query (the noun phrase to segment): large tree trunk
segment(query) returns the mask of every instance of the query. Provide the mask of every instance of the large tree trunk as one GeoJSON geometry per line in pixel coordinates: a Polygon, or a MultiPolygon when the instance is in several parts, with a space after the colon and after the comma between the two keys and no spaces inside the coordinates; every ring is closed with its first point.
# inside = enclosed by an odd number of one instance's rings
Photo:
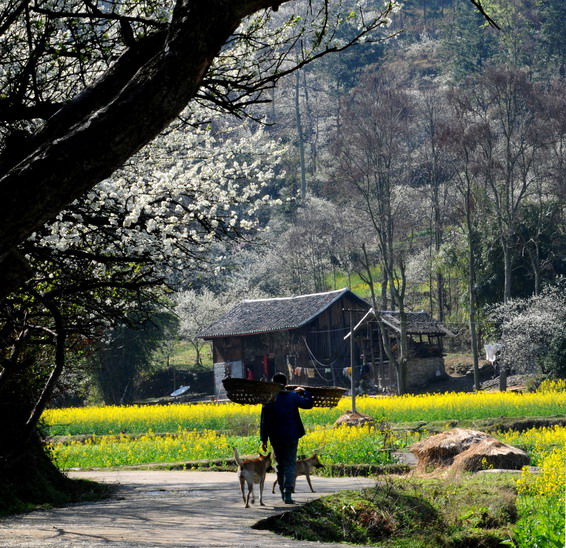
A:
{"type": "Polygon", "coordinates": [[[398,390],[399,396],[408,392],[408,380],[409,340],[407,330],[407,318],[405,308],[405,299],[406,277],[403,265],[400,269],[400,287],[394,291],[399,308],[400,330],[399,343],[400,341],[400,355],[398,361],[398,369],[399,385],[398,390]]]}
{"type": "Polygon", "coordinates": [[[58,470],[51,461],[40,438],[34,435],[28,444],[26,452],[21,454],[19,459],[6,462],[0,448],[0,514],[29,511],[31,505],[58,505],[103,497],[111,492],[111,487],[81,480],[71,480],[58,470]]]}

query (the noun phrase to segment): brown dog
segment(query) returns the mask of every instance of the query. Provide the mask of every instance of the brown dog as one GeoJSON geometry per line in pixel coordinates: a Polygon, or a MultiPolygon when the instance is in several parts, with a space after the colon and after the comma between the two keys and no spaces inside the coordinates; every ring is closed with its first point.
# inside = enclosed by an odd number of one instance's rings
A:
{"type": "Polygon", "coordinates": [[[243,499],[245,503],[245,507],[249,509],[250,495],[252,504],[255,503],[254,488],[254,483],[259,483],[259,497],[260,505],[265,506],[262,499],[263,489],[267,471],[271,468],[271,452],[266,455],[261,455],[257,458],[244,460],[240,459],[237,449],[234,446],[234,453],[235,459],[238,465],[238,475],[243,499]],[[245,493],[245,484],[247,484],[248,489],[247,496],[245,493]]]}
{"type": "MultiPolygon", "coordinates": [[[[300,475],[305,475],[309,486],[311,490],[311,492],[315,492],[312,486],[310,478],[310,470],[314,468],[319,468],[324,466],[320,461],[318,456],[319,455],[315,454],[309,458],[301,459],[297,460],[296,467],[295,478],[300,475]]],[[[275,488],[278,482],[277,478],[273,484],[272,493],[275,493],[275,488]]]]}

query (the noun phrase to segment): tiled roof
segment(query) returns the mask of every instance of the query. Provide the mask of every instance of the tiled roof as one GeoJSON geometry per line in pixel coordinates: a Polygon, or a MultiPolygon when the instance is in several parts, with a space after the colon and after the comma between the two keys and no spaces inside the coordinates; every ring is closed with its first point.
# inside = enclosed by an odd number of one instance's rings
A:
{"type": "MultiPolygon", "coordinates": [[[[432,318],[427,312],[422,311],[420,312],[406,312],[407,322],[407,333],[410,335],[447,335],[454,336],[454,334],[440,322],[432,318]]],[[[395,331],[400,332],[400,316],[398,311],[381,311],[380,315],[383,322],[395,331]]]]}
{"type": "Polygon", "coordinates": [[[202,338],[210,338],[280,331],[298,328],[307,324],[315,318],[335,302],[346,295],[369,310],[369,305],[346,288],[339,290],[322,293],[281,298],[250,300],[245,300],[241,302],[218,320],[197,335],[202,338]]]}

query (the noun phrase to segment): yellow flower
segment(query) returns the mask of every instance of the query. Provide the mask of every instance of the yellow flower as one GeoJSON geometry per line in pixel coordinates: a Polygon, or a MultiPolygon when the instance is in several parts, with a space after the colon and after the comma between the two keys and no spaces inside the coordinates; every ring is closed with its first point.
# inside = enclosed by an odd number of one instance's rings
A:
{"type": "Polygon", "coordinates": [[[543,456],[542,460],[538,473],[533,473],[527,466],[523,469],[521,477],[517,482],[518,491],[522,494],[526,493],[534,496],[545,497],[557,495],[562,497],[566,491],[566,446],[554,449],[550,452],[543,456]]]}

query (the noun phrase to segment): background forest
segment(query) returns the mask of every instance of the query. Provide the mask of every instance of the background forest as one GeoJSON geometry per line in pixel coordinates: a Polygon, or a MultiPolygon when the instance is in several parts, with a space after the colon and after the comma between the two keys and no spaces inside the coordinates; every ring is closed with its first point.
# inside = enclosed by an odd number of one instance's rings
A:
{"type": "MultiPolygon", "coordinates": [[[[565,203],[566,92],[564,81],[566,57],[566,7],[560,0],[483,2],[500,29],[494,27],[466,0],[408,0],[394,16],[383,39],[366,41],[312,63],[282,79],[269,93],[268,102],[247,108],[246,117],[236,124],[223,116],[214,120],[214,144],[202,148],[217,178],[228,158],[236,157],[246,171],[235,190],[243,205],[261,180],[261,197],[242,235],[207,246],[195,269],[183,264],[174,284],[178,292],[174,297],[176,318],[151,312],[140,330],[123,327],[106,332],[108,340],[91,355],[100,396],[108,403],[129,402],[144,394],[142,379],[168,366],[178,338],[192,344],[199,365],[204,343],[196,334],[241,299],[296,295],[349,287],[365,298],[374,297],[378,310],[427,310],[459,335],[451,349],[473,355],[476,366],[485,343],[504,342],[508,350],[505,362],[510,371],[565,375],[566,371],[566,303],[562,289],[552,289],[566,272],[565,203]]],[[[197,383],[196,378],[179,375],[172,386],[197,383]]],[[[89,386],[74,379],[66,388],[89,386]]],[[[182,130],[176,142],[187,138],[182,130]]],[[[171,372],[160,374],[170,380],[171,372]]]]}
{"type": "MultiPolygon", "coordinates": [[[[564,83],[566,54],[566,7],[561,0],[483,0],[482,5],[495,23],[491,24],[470,0],[408,0],[399,7],[376,1],[363,8],[345,3],[323,17],[309,2],[285,4],[276,12],[251,18],[244,31],[225,47],[197,99],[164,133],[26,241],[20,248],[34,274],[25,287],[9,297],[2,312],[4,343],[9,355],[3,373],[27,369],[28,377],[16,397],[33,402],[41,397],[38,413],[54,388],[58,404],[86,402],[128,403],[171,386],[171,362],[180,340],[193,346],[192,360],[201,365],[203,344],[196,334],[239,300],[319,292],[347,286],[382,310],[427,310],[458,334],[452,349],[472,356],[476,370],[484,343],[505,342],[503,362],[508,370],[566,376],[566,301],[562,276],[566,273],[565,184],[566,96],[564,83]]],[[[90,36],[101,29],[74,21],[64,29],[65,14],[45,8],[34,13],[58,21],[53,27],[27,24],[27,35],[3,56],[5,96],[47,111],[47,92],[54,101],[77,91],[61,84],[80,72],[82,85],[89,85],[107,61],[108,46],[90,36]],[[51,49],[41,46],[48,33],[57,39],[51,49]],[[90,53],[73,54],[71,45],[90,53]]],[[[149,5],[142,15],[134,4],[117,4],[129,17],[107,16],[108,36],[123,36],[128,24],[141,36],[144,27],[162,28],[166,10],[149,5]]],[[[11,167],[10,155],[37,126],[37,121],[15,123],[3,104],[4,166],[11,167]]],[[[194,378],[178,376],[172,386],[194,383],[194,378]]]]}
{"type": "Polygon", "coordinates": [[[284,146],[274,178],[266,188],[273,204],[260,215],[260,229],[253,239],[219,251],[224,269],[217,275],[200,277],[178,300],[182,337],[200,345],[194,335],[221,312],[241,299],[312,293],[348,286],[368,299],[373,285],[378,309],[427,310],[459,335],[455,349],[479,356],[485,343],[506,342],[508,367],[516,371],[565,375],[565,302],[562,289],[552,289],[566,272],[566,243],[564,231],[566,98],[564,83],[566,47],[566,6],[560,1],[489,1],[483,4],[501,28],[496,30],[468,1],[448,0],[427,1],[411,0],[393,17],[392,40],[361,44],[295,72],[272,91],[270,103],[254,114],[266,124],[265,133],[284,146]]]}

